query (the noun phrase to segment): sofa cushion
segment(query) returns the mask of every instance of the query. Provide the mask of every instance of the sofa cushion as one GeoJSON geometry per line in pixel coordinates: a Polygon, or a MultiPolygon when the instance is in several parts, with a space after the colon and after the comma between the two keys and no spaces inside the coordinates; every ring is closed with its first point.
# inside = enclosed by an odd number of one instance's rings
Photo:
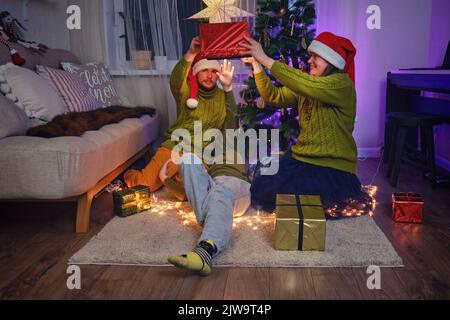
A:
{"type": "Polygon", "coordinates": [[[98,181],[134,155],[140,150],[157,138],[159,126],[159,117],[157,112],[153,117],[147,115],[137,119],[126,119],[116,124],[107,125],[99,130],[87,132],[80,137],[39,138],[26,136],[5,138],[0,140],[0,167],[8,170],[0,170],[0,199],[60,199],[80,195],[92,188],[98,181]]]}
{"type": "Polygon", "coordinates": [[[103,107],[119,105],[123,106],[127,104],[127,101],[119,96],[116,90],[112,79],[108,69],[103,63],[92,63],[84,65],[63,62],[62,64],[63,69],[74,74],[78,75],[103,107]]]}
{"type": "Polygon", "coordinates": [[[34,72],[25,68],[18,67],[11,64],[8,64],[1,67],[0,71],[3,71],[5,79],[11,90],[13,97],[17,97],[16,104],[23,109],[29,118],[38,118],[44,121],[50,121],[54,117],[65,112],[64,104],[58,94],[53,87],[34,72]]]}
{"type": "Polygon", "coordinates": [[[55,88],[64,102],[66,110],[72,112],[84,112],[94,110],[101,106],[93,95],[89,91],[79,77],[66,71],[52,68],[40,65],[37,65],[36,69],[39,75],[55,88]]]}
{"type": "Polygon", "coordinates": [[[12,102],[4,96],[0,95],[0,139],[10,136],[17,135],[24,135],[28,127],[28,118],[25,112],[18,107],[12,102]]]}

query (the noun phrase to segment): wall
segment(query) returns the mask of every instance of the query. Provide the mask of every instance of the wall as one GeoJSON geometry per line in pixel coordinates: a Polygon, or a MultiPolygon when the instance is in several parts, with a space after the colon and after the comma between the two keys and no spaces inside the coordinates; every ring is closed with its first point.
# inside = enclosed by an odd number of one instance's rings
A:
{"type": "Polygon", "coordinates": [[[22,18],[24,1],[20,0],[3,0],[1,1],[0,10],[3,11],[8,11],[14,16],[18,18],[22,18]]]}
{"type": "MultiPolygon", "coordinates": [[[[429,66],[440,66],[443,62],[448,43],[450,39],[450,1],[446,0],[433,0],[429,48],[429,66]]],[[[440,126],[436,129],[435,134],[437,161],[441,166],[445,167],[450,171],[450,125],[443,125],[445,126],[440,126]]],[[[439,98],[450,99],[450,95],[438,95],[439,98]]]]}
{"type": "Polygon", "coordinates": [[[66,14],[65,12],[67,7],[66,0],[43,0],[39,1],[35,0],[1,0],[0,10],[10,11],[28,30],[25,34],[25,39],[31,41],[35,41],[43,43],[52,48],[56,48],[69,49],[70,47],[67,29],[65,27],[66,14]]]}
{"type": "Polygon", "coordinates": [[[356,85],[358,97],[357,111],[358,115],[354,136],[362,156],[377,155],[383,143],[385,112],[386,75],[389,70],[398,68],[427,66],[429,53],[428,46],[430,42],[430,29],[432,5],[431,0],[331,0],[316,0],[317,16],[317,32],[330,31],[351,39],[358,51],[356,58],[356,85]],[[374,4],[381,7],[382,30],[369,30],[366,25],[366,21],[369,15],[365,12],[369,6],[374,4]]]}

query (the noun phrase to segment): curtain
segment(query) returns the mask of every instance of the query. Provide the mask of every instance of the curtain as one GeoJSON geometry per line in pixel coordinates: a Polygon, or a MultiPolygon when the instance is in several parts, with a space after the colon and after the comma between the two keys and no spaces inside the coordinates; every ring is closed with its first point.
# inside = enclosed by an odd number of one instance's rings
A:
{"type": "Polygon", "coordinates": [[[160,116],[160,132],[163,133],[176,118],[176,106],[169,87],[169,78],[170,70],[182,55],[182,40],[179,23],[177,4],[177,0],[123,0],[123,19],[125,31],[126,50],[119,51],[118,65],[116,67],[120,72],[120,76],[116,77],[115,82],[119,92],[123,92],[133,105],[153,105],[158,109],[160,116]]]}
{"type": "Polygon", "coordinates": [[[73,30],[69,31],[70,49],[81,61],[85,63],[102,61],[103,62],[107,60],[107,51],[105,45],[105,34],[103,26],[104,21],[103,12],[102,1],[96,0],[68,0],[66,5],[78,5],[80,8],[82,13],[81,18],[81,30],[73,30]]]}

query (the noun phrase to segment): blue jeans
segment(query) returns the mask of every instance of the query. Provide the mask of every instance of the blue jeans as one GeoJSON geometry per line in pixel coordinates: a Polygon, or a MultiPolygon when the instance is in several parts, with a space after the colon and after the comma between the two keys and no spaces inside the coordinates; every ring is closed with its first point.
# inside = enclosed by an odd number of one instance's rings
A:
{"type": "Polygon", "coordinates": [[[233,216],[239,216],[244,214],[249,207],[251,202],[250,193],[250,184],[238,178],[226,176],[218,176],[213,179],[206,171],[202,164],[195,164],[192,160],[195,155],[191,154],[183,154],[182,161],[179,171],[184,183],[187,197],[194,210],[198,223],[203,226],[203,232],[198,242],[209,240],[213,240],[217,247],[217,254],[224,250],[227,246],[230,239],[233,226],[233,216]]]}

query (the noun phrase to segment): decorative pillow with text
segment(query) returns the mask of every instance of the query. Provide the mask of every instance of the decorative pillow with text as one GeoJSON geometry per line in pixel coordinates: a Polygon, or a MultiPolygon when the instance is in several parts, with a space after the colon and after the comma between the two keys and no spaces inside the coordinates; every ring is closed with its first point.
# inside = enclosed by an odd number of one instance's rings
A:
{"type": "Polygon", "coordinates": [[[93,95],[89,92],[88,88],[84,85],[82,80],[76,75],[66,71],[39,65],[35,67],[39,75],[50,83],[58,92],[65,103],[67,110],[71,112],[83,112],[98,109],[100,105],[93,95]]]}
{"type": "Polygon", "coordinates": [[[107,66],[102,63],[92,63],[84,65],[75,64],[73,63],[63,62],[61,64],[64,70],[77,75],[81,78],[87,88],[103,107],[114,106],[123,106],[127,104],[117,93],[107,66]]]}

